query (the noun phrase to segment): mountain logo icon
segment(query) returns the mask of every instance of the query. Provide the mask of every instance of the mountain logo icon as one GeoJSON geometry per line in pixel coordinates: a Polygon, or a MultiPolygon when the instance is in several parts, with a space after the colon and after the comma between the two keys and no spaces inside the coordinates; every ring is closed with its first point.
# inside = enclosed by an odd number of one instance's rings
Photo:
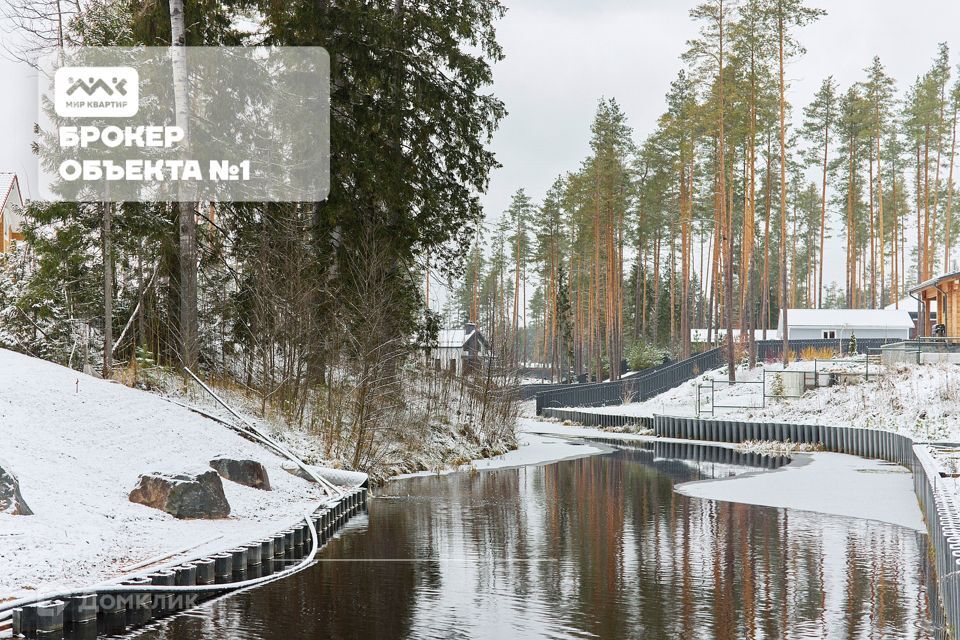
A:
{"type": "Polygon", "coordinates": [[[103,78],[95,78],[91,76],[86,81],[82,78],[78,79],[69,78],[70,87],[67,90],[67,95],[71,95],[78,90],[82,90],[90,97],[100,89],[109,96],[117,94],[122,95],[127,95],[126,86],[127,80],[115,77],[111,78],[110,83],[106,82],[103,78]]]}
{"type": "Polygon", "coordinates": [[[133,67],[92,67],[62,67],[56,70],[54,80],[54,104],[57,115],[67,118],[127,118],[136,115],[139,109],[139,72],[133,67]]]}

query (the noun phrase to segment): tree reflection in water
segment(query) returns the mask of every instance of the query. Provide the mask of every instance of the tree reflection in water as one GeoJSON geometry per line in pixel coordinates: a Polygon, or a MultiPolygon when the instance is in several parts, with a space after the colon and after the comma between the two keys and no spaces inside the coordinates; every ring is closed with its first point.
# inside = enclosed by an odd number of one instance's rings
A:
{"type": "Polygon", "coordinates": [[[936,638],[928,613],[925,538],[916,532],[888,524],[765,507],[691,499],[672,492],[674,483],[756,471],[786,462],[736,454],[727,449],[657,444],[535,467],[411,479],[388,484],[370,504],[370,517],[357,519],[326,547],[316,567],[287,580],[225,598],[146,632],[146,637],[171,639],[464,638],[639,638],[651,640],[796,638],[936,638]]]}

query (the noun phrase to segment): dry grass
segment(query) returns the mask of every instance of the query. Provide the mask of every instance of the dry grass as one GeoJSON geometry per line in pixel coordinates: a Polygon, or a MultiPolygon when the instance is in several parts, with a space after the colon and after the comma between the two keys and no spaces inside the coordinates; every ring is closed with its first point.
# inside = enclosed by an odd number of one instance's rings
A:
{"type": "Polygon", "coordinates": [[[830,347],[817,347],[809,346],[801,350],[800,355],[800,360],[821,360],[832,359],[836,357],[836,351],[830,347]]]}

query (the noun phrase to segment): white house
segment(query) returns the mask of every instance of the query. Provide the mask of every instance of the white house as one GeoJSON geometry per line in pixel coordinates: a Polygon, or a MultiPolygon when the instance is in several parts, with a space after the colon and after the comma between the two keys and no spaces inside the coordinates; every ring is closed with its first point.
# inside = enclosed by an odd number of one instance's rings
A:
{"type": "MultiPolygon", "coordinates": [[[[859,338],[890,338],[909,339],[914,323],[907,309],[788,309],[788,339],[848,339],[852,334],[859,338]]],[[[781,311],[778,323],[778,334],[783,335],[783,315],[781,311]]]]}
{"type": "Polygon", "coordinates": [[[12,242],[23,238],[20,232],[21,217],[18,210],[24,205],[17,177],[12,173],[0,172],[0,254],[10,250],[12,242]]]}
{"type": "Polygon", "coordinates": [[[462,329],[441,329],[434,345],[427,349],[427,362],[438,368],[446,369],[459,375],[470,371],[492,355],[489,343],[479,331],[474,323],[465,323],[462,329]]]}

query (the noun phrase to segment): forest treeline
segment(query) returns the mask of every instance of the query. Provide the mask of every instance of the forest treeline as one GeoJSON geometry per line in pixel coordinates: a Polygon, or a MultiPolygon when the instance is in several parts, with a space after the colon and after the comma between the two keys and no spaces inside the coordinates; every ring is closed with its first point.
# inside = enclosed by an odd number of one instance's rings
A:
{"type": "Polygon", "coordinates": [[[652,345],[665,347],[681,358],[692,353],[691,329],[702,329],[706,343],[722,340],[730,364],[743,357],[755,364],[755,332],[777,328],[781,308],[881,308],[900,300],[909,285],[955,268],[957,224],[954,173],[960,82],[952,77],[949,46],[931,44],[932,66],[911,81],[898,84],[878,57],[865,61],[860,80],[845,88],[827,76],[808,105],[791,105],[786,67],[802,53],[801,29],[825,14],[802,0],[710,0],[689,11],[700,35],[687,43],[682,66],[665,97],[666,107],[652,134],[638,143],[616,99],[600,99],[590,130],[590,153],[578,167],[558,177],[548,191],[537,198],[520,188],[494,227],[476,238],[448,312],[455,317],[473,319],[502,340],[512,361],[545,363],[555,377],[586,373],[596,379],[618,378],[625,355],[641,361],[652,345]],[[829,237],[840,237],[846,254],[843,282],[828,282],[824,269],[825,244],[829,237]],[[741,344],[732,338],[741,329],[741,344]]]}

